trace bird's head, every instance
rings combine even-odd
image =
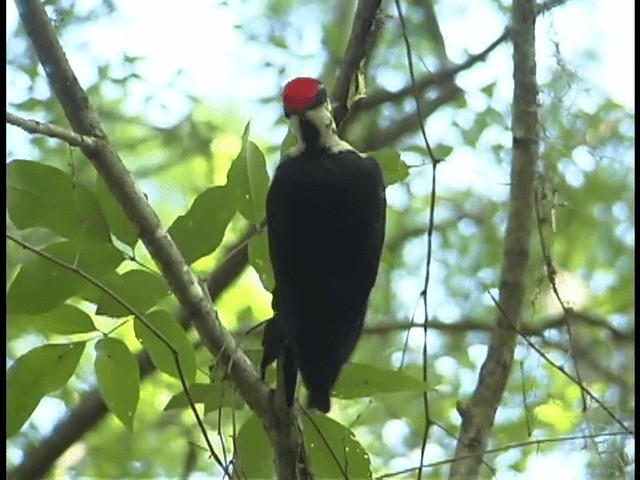
[[[283,92],[283,101],[284,113],[297,140],[298,145],[293,153],[299,153],[305,150],[325,149],[332,152],[350,149],[350,146],[338,138],[337,131],[333,118],[332,107],[326,89],[320,80],[307,77],[298,77],[288,82],[285,86]]]
[[[294,115],[301,116],[304,112],[321,107],[325,108],[327,103],[328,97],[326,89],[320,80],[308,77],[299,77],[290,81],[285,85],[283,93],[283,103],[285,116],[289,118]]]

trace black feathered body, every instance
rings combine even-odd
[[[376,161],[353,150],[333,153],[323,148],[312,148],[284,158],[277,168],[267,198],[267,217],[269,248],[276,284],[273,303],[275,318],[265,335],[265,357],[268,364],[283,353],[285,360],[285,379],[288,403],[292,405],[297,368],[310,392],[309,405],[326,413],[330,409],[329,395],[342,367],[352,353],[361,334],[369,296],[376,279],[384,236],[386,206],[382,173]],[[268,354],[269,343],[274,351]]]

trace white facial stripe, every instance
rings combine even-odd
[[[327,104],[319,106],[311,110],[304,112],[302,116],[318,127],[320,134],[320,141],[323,145],[327,136],[333,131],[335,131],[335,127],[332,116],[330,105],[327,102]]]
[[[325,104],[317,107],[302,114],[304,118],[315,125],[319,131],[319,143],[328,149],[330,153],[335,153],[347,150],[354,150],[352,146],[338,137],[337,130],[332,115],[332,109],[329,100]],[[300,126],[300,120],[296,115],[292,115],[289,119],[290,128],[296,137],[298,145],[287,153],[293,156],[300,154],[304,147]]]

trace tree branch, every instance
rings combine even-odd
[[[455,453],[456,461],[451,465],[450,479],[472,479],[478,477],[480,465],[487,445],[489,433],[504,391],[510,371],[519,327],[521,322],[525,290],[525,274],[530,252],[531,224],[533,209],[533,190],[535,166],[538,160],[538,130],[535,46],[535,34],[536,6],[534,0],[514,0],[512,7],[514,82],[512,129],[513,141],[513,154],[510,185],[511,185],[503,264],[499,289],[499,305],[501,309],[497,315],[496,327],[492,334],[487,356],[481,368],[478,383],[467,405],[458,409],[463,419]]]
[[[508,26],[495,40],[478,53],[470,56],[460,64],[450,66],[434,73],[425,75],[415,80],[415,88],[418,95],[424,95],[428,88],[439,85],[443,85],[446,91],[450,91],[448,85],[452,85],[457,88],[453,82],[454,78],[460,73],[483,61],[500,45],[511,38],[512,30]],[[385,103],[397,103],[404,100],[413,94],[414,85],[410,83],[395,92],[384,90],[379,90],[357,100],[350,107],[348,114],[339,125],[340,133],[346,132],[351,125],[358,119],[359,115],[376,108]],[[405,122],[402,130],[398,128],[385,134],[385,142],[373,140],[376,148],[367,148],[371,150],[381,148],[414,130],[419,125],[410,123],[410,118],[415,116],[415,111],[399,120]],[[565,4],[568,0],[549,0],[538,5],[536,16],[546,13],[554,8]],[[442,103],[438,104],[436,108],[456,97],[444,95]],[[426,116],[433,112],[426,112]]]
[[[364,139],[360,148],[364,151],[373,151],[387,146],[401,138],[414,132],[420,125],[420,120],[414,109],[411,112],[400,118],[394,120],[391,125],[376,132],[372,132]],[[425,119],[441,106],[453,100],[464,91],[452,82],[441,87],[441,90],[435,98],[421,102],[421,111]]]
[[[75,133],[96,138],[92,145],[80,145],[81,150],[94,166],[137,229],[143,243],[167,280],[173,292],[184,309],[189,313],[189,317],[206,347],[225,368],[238,391],[264,424],[273,447],[276,452],[276,465],[279,472],[287,471],[287,478],[297,478],[297,465],[295,453],[282,446],[296,448],[286,441],[292,428],[298,428],[293,423],[289,412],[284,412],[274,404],[269,387],[263,383],[250,361],[221,323],[200,285],[198,280],[182,257],[178,249],[161,224],[157,216],[135,183],[121,160],[108,140],[96,114],[70,66],[42,4],[37,0],[16,0],[19,15],[52,88],[60,102],[66,117]]]
[[[56,125],[31,119],[27,119],[6,111],[6,123],[19,127],[29,133],[36,134],[41,134],[52,138],[56,138],[62,140],[72,146],[77,147],[94,148],[96,144],[96,139],[90,136],[78,134],[70,130],[60,127]]]
[[[506,29],[503,33],[483,50],[477,54],[471,56],[461,63],[422,77],[416,80],[415,85],[416,92],[422,93],[430,87],[451,82],[457,74],[468,69],[486,59],[489,54],[510,37],[510,30]],[[413,86],[410,82],[408,85],[394,92],[383,90],[377,91],[363,98],[352,105],[352,115],[372,109],[384,103],[401,101],[413,94]]]
[[[265,415],[268,410],[268,392],[246,356],[239,352],[232,337],[225,331],[216,315],[212,312],[195,276],[185,263],[173,241],[165,232],[158,218],[129,174],[126,168],[110,144],[87,97],[70,67],[42,5],[36,0],[16,0],[20,16],[50,83],[74,131],[95,138],[91,145],[79,145],[83,152],[90,160],[120,203],[128,217],[137,227],[141,239],[165,276],[178,299],[193,315],[194,323],[204,342],[214,355],[220,356],[224,364],[229,364],[232,377],[252,408]]]
[[[626,331],[617,329],[604,319],[584,312],[569,311],[556,316],[552,316],[533,322],[523,324],[520,328],[520,333],[529,337],[542,337],[551,330],[565,328],[567,321],[573,321],[575,325],[583,324],[609,332],[611,336],[610,341],[621,343],[629,343],[635,341],[635,330]],[[429,320],[429,328],[447,333],[492,332],[495,327],[483,319],[468,318],[453,322],[444,322],[436,320]],[[412,328],[423,328],[424,324],[420,322],[382,322],[364,328],[363,334],[384,334],[396,331],[405,331]]]
[[[417,79],[415,83],[415,89],[420,93],[433,86],[450,82],[460,73],[483,61],[500,45],[511,38],[511,28],[507,27],[497,38],[478,53],[470,56],[462,62]],[[393,92],[385,90],[378,90],[367,96],[360,99],[351,106],[349,119],[344,122],[351,122],[352,118],[358,113],[373,109],[384,103],[395,102],[401,101],[412,95],[414,86],[410,83],[400,89]],[[567,0],[549,0],[538,5],[536,15],[541,15],[567,2]]]
[[[382,0],[359,0],[354,19],[350,37],[342,60],[338,68],[331,95],[334,106],[334,120],[339,127],[349,111],[347,104],[350,84],[353,77],[370,50],[381,24],[376,18]]]

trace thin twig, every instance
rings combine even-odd
[[[527,431],[527,436],[530,437],[532,433],[532,431],[529,419],[529,408],[527,402],[525,380],[526,382],[526,378],[524,372],[524,362],[520,360],[519,365],[520,373],[521,389],[521,393],[523,405],[525,420]]]
[[[608,437],[629,435],[629,432],[605,432],[595,434],[570,436],[564,437],[536,439],[511,444],[486,450],[485,454],[493,454],[515,449],[519,449],[531,446],[538,446],[549,443],[558,443],[589,439],[594,439]],[[389,473],[376,477],[376,480],[381,480],[389,478],[395,478],[401,475],[417,471],[421,468],[431,468],[452,463],[457,460],[456,458],[451,458],[439,461],[423,465]],[[466,457],[471,458],[475,454],[468,454]],[[464,457],[459,457],[458,459],[463,459]]]
[[[428,384],[428,343],[427,339],[429,318],[428,307],[428,290],[430,278],[430,270],[432,255],[432,246],[436,193],[436,168],[440,159],[436,159],[429,143],[424,125],[420,99],[418,97],[411,47],[406,29],[406,25],[399,0],[395,0],[396,9],[401,24],[413,94],[416,106],[416,114],[423,140],[431,161],[432,171],[431,194],[429,213],[427,240],[426,265],[424,288],[421,294],[424,301],[424,316],[422,366],[423,381]],[[432,422],[430,416],[428,394],[425,390],[422,394],[425,416],[425,426],[422,437],[420,453],[420,464],[423,463],[428,435]],[[422,470],[418,471],[418,480],[422,479]]]
[[[6,123],[13,125],[20,128],[29,133],[45,135],[46,136],[59,139],[74,147],[95,148],[97,138],[90,135],[81,135],[75,132],[50,123],[43,122],[33,119],[27,119],[6,111]]]
[[[534,189],[534,209],[541,252],[548,280],[550,284],[552,291],[567,319],[566,326],[569,343],[569,354],[572,360],[577,379],[581,384],[582,381],[576,358],[573,352],[574,348],[574,340],[571,327],[571,323],[569,314],[570,310],[562,299],[557,286],[556,277],[557,271],[553,262],[543,231],[543,223],[549,227],[553,219],[547,219],[543,214],[541,205],[542,195],[546,194],[541,176],[539,176],[539,181],[538,188]],[[586,397],[584,393],[581,389],[581,397],[583,406],[582,411],[586,413],[587,407]]]
[[[634,434],[608,407],[579,380],[575,378],[567,371],[562,366],[557,364],[520,331],[517,326],[507,314],[503,308],[491,292],[487,292],[505,320],[510,324],[513,329],[527,344],[531,348],[544,360],[555,369],[561,373],[573,383],[579,387],[581,391],[585,393],[590,398],[608,414],[608,416],[624,430],[630,434]]]

